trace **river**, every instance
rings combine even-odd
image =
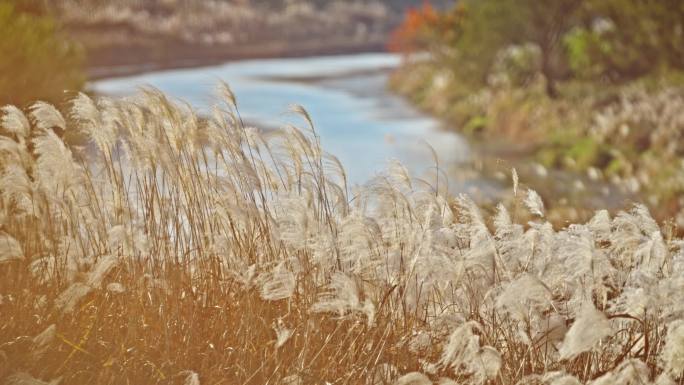
[[[455,171],[472,160],[472,155],[467,141],[453,130],[443,127],[439,121],[420,112],[405,101],[387,90],[387,81],[391,70],[401,64],[401,58],[397,55],[385,53],[283,59],[263,59],[232,62],[217,66],[152,72],[139,75],[97,80],[90,85],[99,94],[122,96],[133,94],[142,86],[154,86],[172,97],[188,101],[201,112],[207,112],[216,101],[213,93],[220,78],[228,83],[236,95],[241,116],[251,125],[264,129],[268,129],[289,124],[304,127],[304,123],[300,117],[288,112],[292,104],[302,105],[311,115],[325,150],[338,157],[346,168],[351,184],[363,184],[385,170],[390,159],[400,160],[413,175],[434,179],[435,164],[429,146],[437,153],[441,169],[448,170],[451,192],[465,192],[475,195],[492,197],[502,190],[495,181],[471,174],[465,178]]]

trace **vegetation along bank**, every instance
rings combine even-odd
[[[611,184],[627,194],[635,194],[661,218],[675,217],[680,225],[684,223],[684,165],[684,15],[684,3],[677,1],[646,2],[634,0],[564,0],[550,1],[464,0],[443,12],[428,3],[408,13],[403,24],[395,32],[390,48],[406,54],[406,64],[394,76],[391,87],[424,109],[446,119],[461,131],[482,144],[483,150],[514,164],[521,159],[534,161],[537,177],[560,169],[582,174],[584,180]],[[537,184],[545,197],[551,198],[542,186],[549,184],[542,179]]]

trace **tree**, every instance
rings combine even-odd
[[[511,45],[523,45],[531,43],[539,47],[541,57],[540,70],[546,79],[546,92],[551,97],[556,97],[558,93],[556,83],[564,74],[564,62],[563,37],[578,21],[579,12],[585,0],[465,0],[467,17],[463,27],[463,33],[457,44],[457,50],[461,58],[460,62],[472,63],[479,71],[479,76],[486,77],[498,53],[503,49]]]
[[[523,26],[520,38],[535,44],[539,47],[541,54],[541,72],[546,80],[546,91],[549,96],[554,98],[558,96],[556,81],[561,75],[564,52],[563,51],[562,38],[576,23],[579,10],[582,4],[582,0],[557,0],[549,1],[526,0],[518,2],[526,13],[529,21]]]
[[[408,8],[403,21],[392,33],[388,44],[389,51],[408,53],[426,49],[434,39],[431,36],[435,28],[438,21],[438,13],[427,0],[420,8]]]
[[[36,8],[27,8],[31,4],[27,1],[12,2],[0,0],[0,102],[0,105],[11,104],[23,106],[32,101],[38,99],[54,102],[63,99],[63,90],[77,90],[82,87],[84,80],[82,73],[82,55],[79,49],[59,33],[53,20],[47,15],[43,14]]]
[[[571,52],[571,62],[573,69],[580,77],[601,77],[616,81],[633,79],[664,68],[684,69],[684,2],[679,0],[588,0],[584,13],[584,23],[568,36],[567,43]]]

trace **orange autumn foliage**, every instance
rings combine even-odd
[[[407,11],[403,21],[392,33],[388,45],[388,49],[392,52],[410,53],[420,49],[425,43],[424,38],[427,31],[438,22],[439,16],[438,12],[431,4],[428,0],[425,0],[422,6],[417,8],[411,8]]]

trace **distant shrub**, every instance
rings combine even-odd
[[[494,63],[492,72],[489,77],[490,83],[503,83],[515,86],[525,86],[529,84],[541,70],[541,54],[538,45],[528,43],[524,45],[512,45],[502,50],[498,53]]]
[[[610,43],[602,37],[602,31],[591,30],[583,28],[576,28],[564,37],[564,41],[568,54],[568,60],[570,68],[577,77],[582,78],[595,78],[607,72],[608,68],[605,64],[606,59],[610,57],[612,49]]]
[[[403,21],[399,27],[393,31],[388,46],[389,50],[397,52],[411,53],[422,49],[434,39],[430,37],[434,26],[438,21],[438,13],[427,0],[421,8],[410,8],[407,12]]]
[[[82,55],[79,49],[60,34],[53,20],[48,16],[22,12],[11,2],[0,0],[0,104],[9,104],[24,105],[32,100],[39,99],[51,101],[61,100],[65,89],[80,89],[84,80],[81,69]]]

